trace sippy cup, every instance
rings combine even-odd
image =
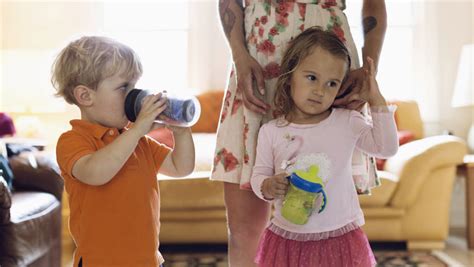
[[[318,213],[322,212],[326,206],[327,200],[322,179],[318,175],[319,170],[318,166],[311,165],[308,172],[299,170],[292,173],[289,178],[290,182],[290,186],[283,202],[281,213],[284,218],[295,224],[301,225],[306,224],[315,207],[315,203],[318,197],[322,195],[323,199],[320,207]]]
[[[190,97],[184,98],[182,97],[168,96],[165,91],[162,95],[168,97],[167,108],[162,113],[166,118],[156,118],[155,122],[176,126],[189,127],[195,124],[199,118],[201,110],[199,101],[194,97]],[[146,96],[151,94],[148,90],[134,89],[127,94],[125,101],[125,111],[127,118],[134,123],[141,109],[142,101]]]

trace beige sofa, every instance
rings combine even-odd
[[[455,177],[456,165],[461,163],[467,148],[462,140],[453,136],[444,136],[424,137],[422,123],[417,104],[413,102],[397,102],[396,120],[399,130],[410,130],[416,140],[401,146],[398,153],[385,163],[385,169],[381,171],[382,185],[374,190],[372,196],[361,196],[360,200],[366,219],[365,231],[371,241],[406,241],[409,249],[426,249],[443,247],[448,234],[449,211],[453,182]],[[162,243],[227,243],[227,233],[222,183],[207,180],[213,157],[215,137],[214,133],[194,133],[197,156],[197,172],[187,179],[160,179],[161,201],[161,226],[160,239]],[[208,109],[203,111],[201,119],[216,123],[219,110]],[[214,103],[222,99],[222,94],[213,92],[214,108],[221,106]],[[213,125],[214,132],[217,125]]]

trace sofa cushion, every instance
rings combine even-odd
[[[192,128],[193,133],[213,133],[217,131],[222,104],[223,101],[224,91],[220,90],[214,91],[207,91],[197,96],[198,99],[201,105],[201,114],[199,119],[196,124]]]
[[[16,223],[29,220],[33,217],[35,217],[42,213],[46,213],[50,210],[53,209],[59,205],[59,201],[52,194],[40,192],[34,192],[25,191],[21,192],[17,192],[12,195],[12,204],[10,209],[11,219],[12,223]]]
[[[197,210],[201,211],[213,209],[220,209],[224,210],[223,190],[223,186],[221,182],[214,182],[209,179],[210,172],[204,172],[201,177],[187,178],[166,178],[164,179],[159,176],[159,181],[161,205],[161,209],[163,216],[167,217],[169,215],[164,215],[169,211],[182,211]],[[195,216],[199,216],[198,212]]]
[[[54,155],[50,155],[46,153],[38,152],[24,152],[19,155],[8,158],[15,178],[13,181],[13,187],[17,190],[27,190],[47,192],[55,196],[57,200],[61,200],[64,184],[64,182],[60,175],[59,167],[54,159]]]
[[[398,177],[388,172],[382,171],[378,171],[378,174],[381,180],[381,186],[372,189],[371,195],[359,195],[359,199],[361,207],[383,207],[388,205],[393,195],[396,190],[398,182]]]

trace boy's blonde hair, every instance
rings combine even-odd
[[[95,36],[85,36],[70,43],[60,52],[53,64],[51,81],[57,92],[56,96],[63,97],[70,104],[77,104],[73,91],[76,86],[82,85],[90,88],[96,90],[101,81],[109,77],[114,75],[124,67],[123,73],[124,78],[129,80],[138,79],[142,74],[142,66],[138,55],[129,47],[110,38]]]
[[[294,39],[289,44],[283,56],[280,68],[281,73],[277,81],[274,101],[275,107],[275,115],[279,116],[284,115],[288,115],[294,105],[293,99],[291,98],[290,85],[292,73],[293,73],[301,61],[311,54],[315,47],[319,47],[327,51],[331,54],[346,61],[347,63],[347,70],[344,80],[350,71],[351,61],[350,55],[348,50],[342,41],[333,33],[328,31],[324,31],[321,27],[315,26],[307,29],[301,33]]]

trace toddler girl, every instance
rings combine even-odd
[[[366,79],[362,96],[371,105],[372,121],[368,121],[360,112],[331,107],[349,70],[350,62],[349,52],[342,42],[333,34],[314,27],[306,30],[291,41],[284,55],[281,66],[281,75],[278,80],[275,98],[275,105],[280,117],[262,126],[258,138],[256,160],[251,180],[251,186],[256,195],[262,199],[273,203],[274,207],[273,219],[261,237],[256,260],[259,266],[375,266],[375,260],[366,236],[360,227],[364,224],[364,216],[359,204],[356,190],[351,173],[351,158],[355,147],[375,157],[384,158],[394,155],[398,148],[398,143],[393,115],[395,108],[387,106],[386,102],[379,90],[375,77],[373,60],[368,57],[369,66],[365,73]],[[289,184],[287,176],[294,171],[305,172],[314,172],[324,189],[325,196],[317,198],[313,206],[313,212],[304,224],[296,224],[281,214]]]

